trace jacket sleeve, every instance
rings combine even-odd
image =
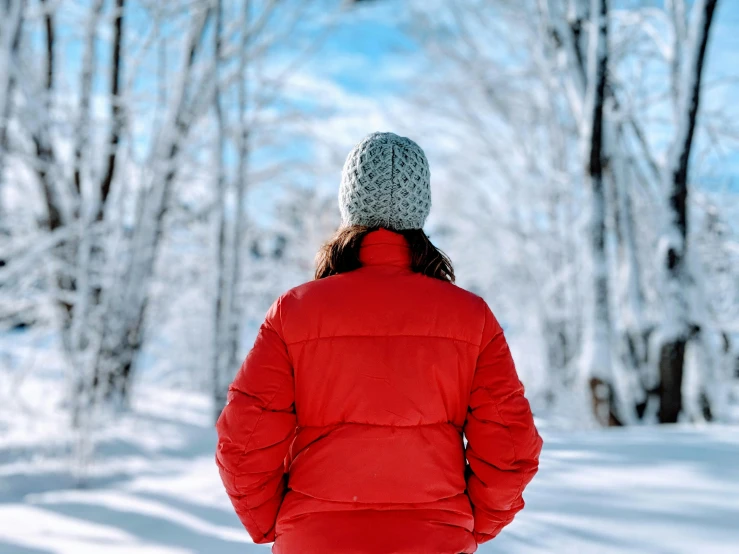
[[[218,438],[216,460],[222,481],[238,516],[255,543],[267,543],[275,540],[275,525],[277,514],[286,490],[285,458],[295,435],[296,419],[294,404],[294,376],[286,345],[283,339],[280,310],[281,304],[280,299],[273,304],[259,330],[253,347],[245,359],[229,389],[227,403],[216,423]]]
[[[466,447],[467,469],[467,492],[473,508],[475,538],[479,544],[496,537],[524,506],[522,493],[537,471],[542,442],[534,423],[529,404],[524,395],[524,388],[517,375],[513,360],[501,327],[486,304],[485,309],[485,320],[480,351],[474,376],[464,430],[468,442]]]

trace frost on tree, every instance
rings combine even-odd
[[[695,315],[701,307],[697,306],[693,278],[690,274],[689,263],[688,223],[689,165],[700,104],[702,77],[709,35],[717,0],[697,0],[693,6],[687,40],[679,57],[682,62],[675,91],[677,95],[675,114],[676,128],[664,170],[665,188],[668,194],[667,221],[660,245],[660,255],[663,268],[664,311],[655,338],[659,356],[659,421],[665,423],[677,422],[682,409],[683,368],[686,344],[695,334],[708,331],[706,322],[696,320]]]
[[[425,82],[413,100],[428,113],[426,135],[442,129],[455,138],[435,147],[443,160],[465,160],[441,178],[449,180],[448,214],[454,234],[475,245],[455,244],[450,253],[478,250],[472,269],[476,286],[530,344],[541,344],[541,366],[536,370],[542,405],[556,413],[578,407],[580,415],[605,425],[674,420],[681,395],[680,344],[674,340],[676,330],[694,339],[703,359],[724,359],[730,356],[715,337],[728,336],[727,325],[704,307],[718,294],[703,285],[703,279],[687,277],[702,260],[672,266],[691,238],[674,223],[691,221],[688,172],[692,133],[708,126],[728,141],[732,131],[719,114],[707,123],[697,111],[705,47],[716,2],[694,2],[690,11],[683,0],[670,0],[662,6],[613,6],[599,0],[530,0],[517,3],[469,0],[429,10],[426,2],[411,3],[409,22],[432,70],[415,77]],[[699,369],[700,402],[715,405],[727,372]],[[654,112],[675,114],[674,141],[668,153]],[[686,300],[704,332],[692,335],[693,324],[684,319]],[[476,192],[469,203],[453,189],[461,182]],[[695,419],[711,410],[693,410],[690,417]],[[698,214],[706,204],[691,204]],[[578,386],[590,394],[574,395]],[[669,244],[679,247],[669,255]]]

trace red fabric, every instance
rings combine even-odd
[[[379,229],[364,238],[358,270],[301,285],[280,297],[271,307],[251,349],[230,388],[228,403],[216,424],[219,437],[216,459],[223,482],[239,517],[256,543],[276,542],[271,551],[277,554],[452,554],[474,552],[479,544],[495,537],[523,506],[522,491],[537,471],[541,441],[500,325],[482,299],[454,285],[410,271],[409,250],[402,235]]]

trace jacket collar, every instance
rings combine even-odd
[[[365,236],[362,242],[359,255],[360,261],[363,266],[386,265],[402,267],[410,267],[411,260],[410,249],[404,236],[398,233],[382,228],[377,230],[372,231]]]

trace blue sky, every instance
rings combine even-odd
[[[306,69],[332,82],[348,94],[362,96],[380,103],[389,101],[403,95],[404,79],[396,79],[398,75],[412,74],[415,43],[405,35],[397,23],[399,3],[395,0],[376,0],[354,11],[330,37],[325,45]],[[720,105],[727,113],[727,117],[739,122],[739,104],[736,100],[739,89],[739,0],[720,0],[715,16],[704,77],[704,83],[711,83],[721,79],[734,80],[720,86],[713,86],[703,94],[703,107],[708,110]],[[707,180],[714,183],[732,179],[739,191],[739,151],[725,151],[710,158]],[[613,2],[612,7],[618,7],[619,2]]]
[[[299,70],[305,79],[314,79],[311,92],[294,92],[293,104],[321,101],[347,117],[353,115],[358,119],[344,128],[329,130],[340,134],[333,137],[337,151],[347,150],[366,133],[375,130],[393,130],[393,117],[386,108],[399,103],[414,71],[418,71],[416,45],[402,31],[398,20],[399,0],[376,0],[347,11],[319,49]],[[739,2],[735,0],[720,0],[709,50],[706,82],[725,77],[739,77]],[[704,97],[705,104],[730,106],[728,118],[739,118],[739,105],[736,101],[739,83],[711,89]],[[739,154],[731,152],[712,162],[710,174],[716,182],[739,176]],[[64,56],[60,57],[59,75],[63,79],[75,83],[75,70],[79,69],[80,51],[79,42],[67,42]],[[308,160],[317,153],[310,143],[297,141],[288,150],[276,151],[288,164],[290,159]],[[62,36],[81,35],[79,15],[74,9],[64,8]],[[141,10],[132,9],[128,15],[130,23],[135,21],[138,28],[146,27]],[[325,187],[337,187],[340,167],[336,166],[336,174],[318,180]],[[275,160],[275,149],[255,154],[255,165],[268,158]],[[105,65],[109,55],[105,48],[100,48],[98,55],[100,66]],[[96,82],[97,89],[105,90],[107,79]],[[173,57],[169,61],[174,72],[179,60]],[[146,66],[148,71],[154,71],[156,66],[151,59]],[[337,5],[327,0],[327,5]]]
[[[397,24],[396,2],[376,0],[376,4],[353,9],[328,38],[318,57],[310,65],[310,69],[321,73],[349,92],[368,95],[384,95],[395,92],[400,92],[397,80],[393,79],[392,69],[413,55],[415,45],[399,28]]]

